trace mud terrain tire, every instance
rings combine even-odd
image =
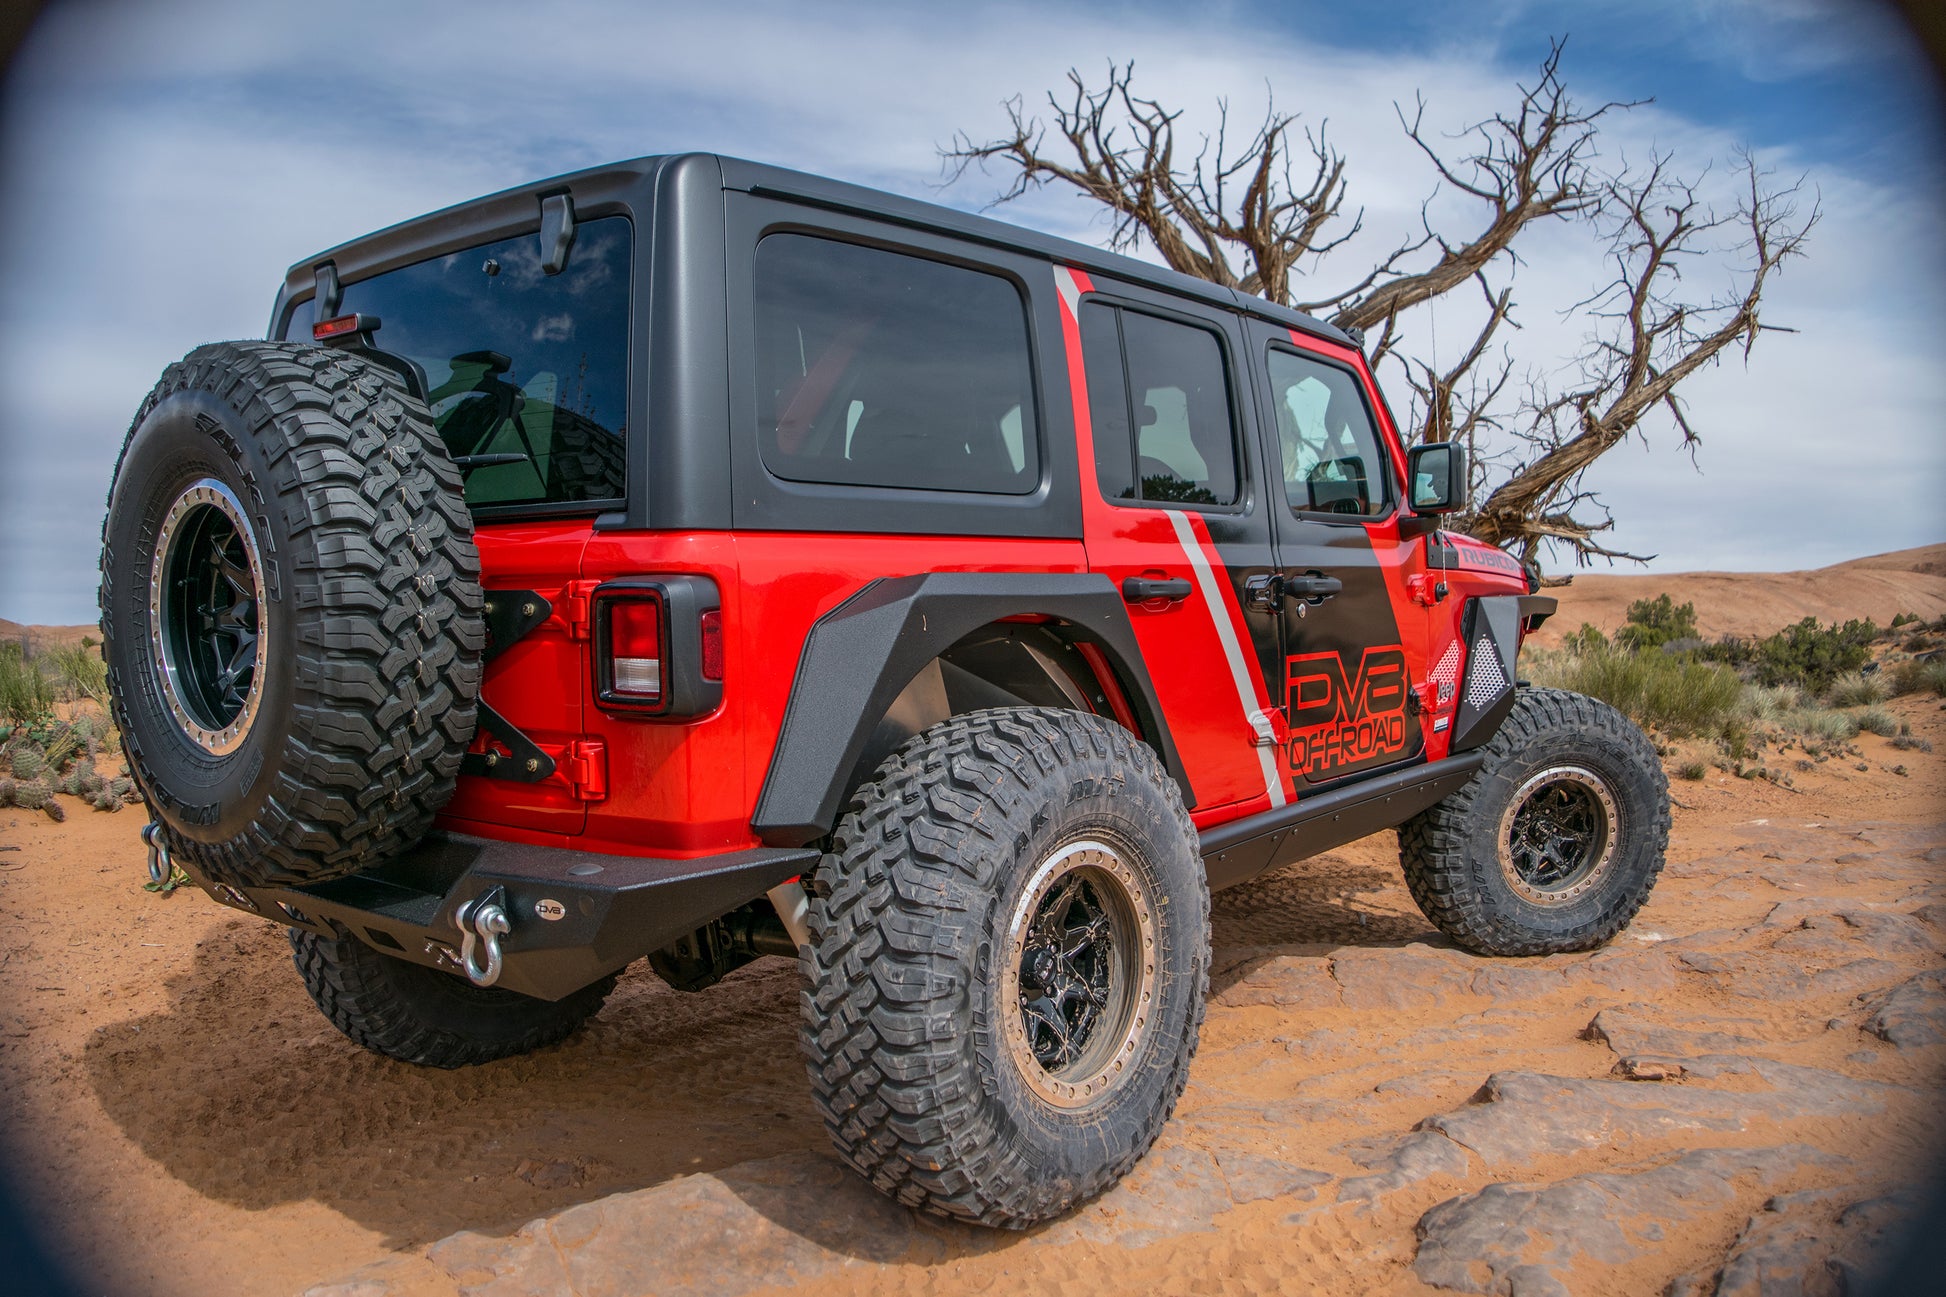
[[[1151,750],[1118,724],[1084,713],[1035,707],[970,712],[911,738],[857,792],[813,878],[800,1038],[816,1103],[840,1155],[884,1194],[936,1214],[990,1226],[1026,1228],[1101,1193],[1127,1172],[1152,1144],[1182,1092],[1203,1017],[1209,964],[1208,895],[1193,828],[1176,787]]]
[[[1467,785],[1399,827],[1400,857],[1408,887],[1426,917],[1457,944],[1477,954],[1527,956],[1583,950],[1604,944],[1624,928],[1647,900],[1662,867],[1670,823],[1667,782],[1653,746],[1639,728],[1611,706],[1583,695],[1553,689],[1521,688],[1511,713],[1485,748],[1485,763]]]
[[[380,863],[419,839],[450,795],[475,724],[484,637],[479,565],[459,475],[424,408],[389,371],[339,351],[292,343],[238,342],[206,345],[168,368],[137,414],[119,459],[105,523],[99,606],[113,707],[134,776],[175,857],[218,884],[285,885],[322,881]]]
[[[526,1053],[566,1039],[598,1011],[618,980],[613,973],[559,1001],[547,1001],[500,988],[475,986],[464,978],[386,955],[351,936],[326,938],[297,928],[288,931],[294,962],[316,1004],[337,1029],[363,1048],[412,1064],[453,1069]]]

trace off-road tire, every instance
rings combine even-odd
[[[1522,687],[1506,720],[1484,748],[1485,763],[1465,786],[1399,827],[1401,862],[1408,887],[1425,916],[1457,944],[1480,955],[1527,956],[1583,950],[1602,945],[1626,927],[1646,901],[1662,868],[1670,824],[1667,782],[1653,747],[1639,728],[1608,704],[1569,691]],[[1503,833],[1503,820],[1521,809],[1512,803],[1524,786],[1562,770],[1576,774],[1551,776],[1596,810],[1605,805],[1612,852],[1604,865],[1587,873],[1586,891],[1542,904],[1524,894]]]
[[[497,987],[477,987],[464,978],[381,953],[352,936],[325,937],[292,928],[288,933],[296,966],[317,1006],[339,1031],[363,1048],[412,1064],[453,1069],[526,1053],[566,1039],[598,1012],[617,981],[614,973],[558,1001],[547,1001]]]
[[[205,345],[167,369],[136,415],[120,456],[104,529],[100,607],[112,704],[134,776],[175,858],[215,882],[247,886],[314,883],[380,863],[420,838],[453,791],[463,753],[474,732],[484,639],[479,564],[459,474],[423,406],[391,371],[343,352],[295,343],[239,342]],[[198,728],[184,710],[185,687],[163,681],[157,628],[178,625],[154,610],[170,583],[169,523],[192,498],[216,501],[245,521],[256,559],[259,662],[238,734]]]
[[[935,1214],[990,1226],[1026,1228],[1097,1195],[1122,1177],[1152,1144],[1182,1092],[1203,1017],[1209,964],[1208,895],[1193,828],[1178,791],[1149,747],[1111,721],[1080,712],[1024,707],[973,712],[944,722],[907,741],[855,795],[813,877],[800,1037],[816,1105],[842,1158],[883,1193]],[[1007,930],[1040,863],[1087,841],[1110,843],[1142,887],[1153,918],[1152,999],[1111,1082],[1082,1108],[1056,1106],[1035,1093],[1007,1042],[1001,997]]]

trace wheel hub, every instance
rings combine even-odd
[[[1510,887],[1525,900],[1548,907],[1567,904],[1590,890],[1605,876],[1616,854],[1618,821],[1616,802],[1604,778],[1584,767],[1563,765],[1547,768],[1528,778],[1515,792],[1501,818],[1498,839],[1502,871]]]
[[[1056,1108],[1081,1108],[1101,1100],[1124,1070],[1146,1034],[1154,990],[1154,924],[1147,893],[1120,851],[1096,840],[1064,846],[1037,866],[1013,912],[1000,992],[1008,1050],[1030,1090]]]
[[[239,499],[225,484],[206,477],[185,488],[168,510],[157,537],[149,593],[151,638],[162,697],[185,736],[212,756],[229,754],[246,738],[260,705],[267,641],[261,558],[257,539]]]

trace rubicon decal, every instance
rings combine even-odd
[[[1293,774],[1311,781],[1374,761],[1404,756],[1409,738],[1405,711],[1408,679],[1402,645],[1365,649],[1354,673],[1347,675],[1341,655],[1332,651],[1287,658],[1288,765]]]

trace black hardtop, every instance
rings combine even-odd
[[[535,181],[409,219],[305,258],[290,267],[273,322],[274,330],[287,303],[310,294],[317,267],[331,261],[346,282],[534,228],[538,219],[538,199],[557,193],[573,193],[577,216],[585,219],[617,212],[648,211],[661,182],[693,169],[704,168],[727,189],[807,203],[1009,249],[1246,313],[1351,348],[1357,344],[1335,326],[1258,297],[1130,257],[988,217],[777,166],[709,154],[674,154],[638,158]],[[691,188],[669,185],[670,193]]]

